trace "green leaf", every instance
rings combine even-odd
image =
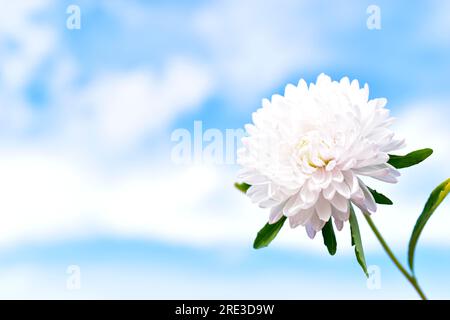
[[[370,191],[374,198],[376,203],[381,204],[388,205],[392,205],[393,203],[389,198],[373,189],[372,189],[368,187],[369,192]]]
[[[245,183],[235,183],[234,185],[236,188],[244,193],[246,193],[246,191],[252,186]]]
[[[337,243],[333,227],[332,221],[331,217],[323,228],[322,232],[324,243],[327,248],[330,255],[335,255],[335,254],[337,250]]]
[[[282,216],[280,220],[276,223],[272,224],[267,223],[258,233],[253,245],[254,249],[258,249],[263,248],[268,246],[276,236],[281,229],[283,225],[286,220],[286,216]]]
[[[415,250],[419,237],[425,226],[427,222],[431,216],[450,191],[450,179],[447,179],[432,191],[425,205],[423,210],[416,223],[410,238],[408,253],[408,260],[409,266],[414,275],[414,258]]]
[[[389,159],[388,163],[398,169],[409,167],[417,164],[423,161],[427,158],[433,153],[432,149],[427,148],[425,149],[417,150],[407,154],[407,155],[402,156],[394,155],[389,155],[390,159]]]
[[[367,277],[368,277],[368,273],[362,243],[358,222],[352,205],[350,205],[350,217],[349,219],[351,232],[352,244],[355,248],[355,254],[358,262],[362,268]]]

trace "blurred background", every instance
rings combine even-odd
[[[449,78],[450,70],[450,2],[442,1],[263,1],[252,0],[186,1],[105,1],[0,0],[0,298],[54,298],[253,299],[340,299],[417,298],[415,292],[391,264],[364,221],[360,219],[363,242],[373,278],[368,283],[353,254],[348,225],[338,234],[338,254],[330,258],[320,236],[310,241],[303,228],[285,228],[268,249],[253,251],[252,241],[269,216],[267,212],[252,205],[249,200],[232,187],[238,168],[232,161],[207,161],[196,158],[188,163],[174,163],[174,132],[185,129],[193,146],[195,138],[208,145],[203,133],[212,128],[225,136],[226,129],[239,129],[251,121],[251,113],[260,107],[261,99],[284,91],[285,85],[303,78],[311,83],[323,71],[338,80],[345,75],[370,84],[370,98],[385,97],[396,119],[396,131],[408,141],[405,152],[431,146],[436,152],[423,164],[403,171],[398,185],[370,184],[394,200],[395,205],[380,207],[373,219],[402,261],[406,261],[406,250],[410,232],[432,188],[450,176]],[[450,298],[450,205],[440,206],[419,240],[415,270],[425,292],[433,299]],[[194,135],[194,121],[201,121],[203,132]],[[233,154],[237,145],[227,139]]]

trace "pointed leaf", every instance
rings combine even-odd
[[[352,241],[352,245],[354,245],[355,249],[355,254],[358,262],[362,268],[367,277],[368,277],[368,273],[362,243],[358,222],[352,205],[350,205],[350,218],[349,218],[351,233]]]
[[[335,255],[335,254],[337,250],[337,243],[333,227],[332,219],[330,218],[323,228],[322,232],[324,243],[327,248],[330,255]]]
[[[374,198],[376,203],[381,204],[388,205],[392,205],[393,203],[389,198],[373,189],[367,187],[369,191],[370,191]]]
[[[408,262],[411,269],[414,274],[414,258],[415,250],[419,237],[425,226],[427,222],[431,216],[450,191],[450,179],[448,179],[435,188],[432,192],[429,197],[425,205],[423,210],[416,223],[411,236],[409,244],[408,255]]]
[[[389,159],[388,163],[398,169],[409,167],[417,164],[423,161],[427,158],[433,153],[433,149],[425,148],[427,149],[422,149],[414,151],[403,156],[393,155],[389,155],[390,159]]]
[[[286,216],[282,216],[280,220],[276,223],[272,224],[267,223],[258,233],[253,245],[254,249],[258,249],[263,248],[268,246],[276,236],[281,229],[283,225],[286,220]]]
[[[234,185],[236,188],[244,193],[246,193],[246,191],[252,186],[245,183],[235,183]]]

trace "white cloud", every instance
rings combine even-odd
[[[256,226],[259,222],[253,219],[252,213],[258,212],[238,193],[235,198],[231,178],[224,182],[224,175],[212,167],[193,167],[157,168],[151,165],[145,166],[121,168],[117,174],[103,171],[91,163],[83,165],[80,161],[71,161],[60,156],[61,150],[49,151],[25,148],[21,150],[15,149],[3,149],[0,155],[0,185],[2,221],[0,225],[0,246],[5,247],[30,242],[77,238],[105,234],[151,239],[202,246],[212,244],[227,238],[233,239],[230,243],[245,240],[244,229],[250,225]],[[240,210],[230,209],[222,204],[224,198],[239,203]],[[220,202],[211,206],[208,199],[214,195]],[[261,222],[266,218],[260,214]]]
[[[424,42],[438,48],[448,48],[450,44],[450,23],[448,17],[448,13],[450,10],[450,3],[447,1],[435,0],[428,2],[429,10],[425,12],[423,17],[421,27],[418,31],[419,35]]]
[[[443,173],[450,174],[450,169],[448,165],[448,159],[450,159],[450,151],[448,141],[446,137],[449,137],[450,129],[448,125],[448,120],[450,117],[450,109],[445,102],[434,101],[430,99],[429,101],[422,101],[407,105],[402,108],[403,112],[399,117],[396,130],[407,139],[407,148],[413,150],[427,147],[434,148],[435,154],[428,161],[428,166],[439,168]]]
[[[168,266],[164,258],[156,263],[143,259],[136,265],[136,259],[111,263],[105,263],[101,259],[113,253],[107,252],[88,261],[80,260],[80,290],[68,290],[66,284],[68,277],[64,260],[47,264],[34,264],[18,263],[0,267],[0,298],[5,299],[253,299],[334,299],[338,290],[340,299],[416,299],[416,294],[394,270],[383,269],[383,287],[378,290],[368,290],[362,273],[346,272],[342,270],[335,270],[330,277],[330,269],[311,267],[311,263],[305,265],[284,265],[275,263],[270,269],[265,266],[254,271],[243,267],[238,263],[227,261],[227,268],[215,264],[209,271],[205,265],[185,266],[180,263]],[[446,296],[442,289],[447,284],[442,282],[433,286],[434,298]],[[315,263],[326,263],[326,260],[316,259]],[[267,277],[275,272],[277,277]],[[322,290],[326,284],[327,290]],[[214,253],[210,259],[214,259]]]
[[[14,131],[24,129],[32,120],[32,111],[23,95],[23,90],[29,82],[37,69],[54,50],[57,36],[53,29],[46,23],[39,22],[35,20],[36,15],[44,12],[53,2],[49,0],[34,1],[30,0],[23,1],[9,1],[2,3],[0,14],[0,125],[3,131]]]
[[[38,150],[26,147],[21,149],[4,150],[0,157],[0,185],[2,221],[0,225],[0,245],[6,247],[19,243],[84,237],[105,234],[135,238],[155,239],[184,245],[222,247],[250,246],[256,231],[265,223],[267,212],[252,205],[248,199],[233,189],[234,171],[223,167],[197,166],[170,166],[158,167],[153,164],[133,166],[124,165],[113,171],[96,166],[91,162],[71,161],[61,156],[62,150]],[[436,184],[450,175],[448,167],[442,165],[448,158],[445,142],[450,133],[444,117],[449,111],[438,106],[429,107],[425,112],[422,105],[403,111],[399,119],[399,126],[409,141],[413,141],[419,146],[436,146],[435,153],[431,159],[417,167],[404,170],[404,174],[398,185],[370,183],[376,188],[390,196],[395,202],[393,207],[382,206],[374,216],[375,221],[391,243],[404,249],[415,221],[429,193]],[[274,246],[323,252],[321,238],[311,242],[301,228],[292,230],[285,228]],[[424,233],[421,243],[447,243],[450,239],[446,226],[450,223],[450,216],[443,214],[449,206],[446,202],[439,210]],[[380,248],[362,218],[360,223],[364,236],[364,242],[368,250]],[[341,245],[340,251],[350,253],[348,229],[338,234]],[[425,128],[423,134],[419,133],[421,128]]]
[[[194,17],[194,28],[206,45],[209,54],[208,58],[216,71],[228,96],[238,100],[240,106],[253,101],[267,90],[272,89],[294,73],[312,71],[315,66],[322,66],[335,57],[336,53],[331,51],[329,42],[337,33],[354,26],[358,23],[357,6],[342,5],[334,2],[282,1],[230,1],[226,0],[206,4]],[[320,10],[322,16],[321,20],[313,13]]]
[[[44,112],[48,112],[44,119],[57,122],[50,123],[47,131],[63,140],[81,144],[94,144],[96,148],[101,147],[120,150],[135,145],[159,129],[163,129],[179,115],[186,111],[193,110],[200,107],[205,98],[210,94],[214,83],[211,73],[203,64],[183,56],[166,57],[161,69],[152,69],[142,65],[128,69],[106,70],[100,72],[94,69],[92,73],[82,74],[81,65],[74,55],[66,48],[62,33],[64,25],[58,29],[51,19],[42,18],[53,13],[50,9],[55,5],[52,0],[26,1],[6,2],[0,11],[0,124],[2,133],[18,134],[37,124]],[[39,78],[48,91],[48,104],[45,111],[34,109],[27,97],[27,88],[47,61],[47,75]],[[80,86],[80,77],[84,75],[91,80]],[[92,4],[85,3],[86,11],[90,9]],[[65,18],[65,11],[61,11],[61,16]]]
[[[135,2],[125,3],[106,1],[100,3],[103,9],[117,19],[118,23],[129,32],[152,28],[157,24],[161,29],[161,33],[173,42],[192,43],[204,59],[220,89],[218,93],[234,100],[229,104],[236,107],[249,106],[264,93],[295,73],[311,72],[314,67],[321,67],[336,57],[336,50],[332,43],[336,35],[343,31],[357,27],[361,16],[365,16],[365,8],[360,5],[349,6],[338,2],[286,0],[280,1],[271,0],[267,1],[249,0],[245,1],[231,0],[213,1],[186,8],[179,8],[163,5],[152,9],[146,4]],[[173,44],[167,46],[167,51],[171,52]],[[182,31],[173,27],[183,25]],[[321,13],[321,19],[317,19],[317,12]],[[189,43],[185,50],[192,50]]]
[[[31,242],[38,240],[52,239],[56,236],[80,236],[84,232],[82,227],[83,223],[90,223],[89,216],[84,215],[86,207],[93,203],[88,200],[92,190],[91,181],[86,178],[87,172],[77,168],[75,164],[70,164],[58,157],[44,152],[25,147],[21,150],[13,150],[2,148],[0,164],[0,170],[3,180],[0,184],[2,218],[0,241],[0,245],[14,244],[24,242]]]
[[[53,3],[49,0],[27,0],[23,1],[10,1],[3,3],[0,12],[0,36],[3,42],[0,48],[0,60],[1,80],[3,85],[12,88],[19,88],[28,82],[35,69],[50,53],[55,48],[56,34],[52,28],[47,24],[35,20],[37,14],[42,13]]]
[[[199,108],[210,93],[213,85],[210,74],[202,65],[186,59],[176,58],[168,62],[161,74],[142,68],[129,71],[111,72],[96,75],[94,79],[79,90],[73,89],[72,94],[63,93],[59,100],[65,106],[60,109],[61,120],[69,133],[87,141],[95,139],[104,147],[115,149],[128,148],[159,129],[163,129],[178,116],[185,112]]]
[[[252,3],[224,2],[208,6],[199,16],[198,24],[216,56],[213,66],[220,72],[214,75],[202,64],[186,59],[169,60],[161,73],[145,68],[99,74],[81,88],[74,87],[72,81],[77,75],[77,64],[70,58],[60,60],[59,72],[53,79],[53,100],[58,115],[57,128],[48,128],[55,137],[39,142],[40,148],[18,143],[14,148],[3,147],[0,151],[0,210],[2,217],[0,228],[0,246],[6,247],[21,243],[93,236],[104,233],[120,236],[139,237],[200,246],[250,245],[254,235],[266,219],[267,213],[251,205],[247,199],[232,189],[233,172],[220,167],[205,167],[195,168],[148,165],[123,164],[114,172],[97,164],[96,155],[90,156],[85,149],[79,154],[71,137],[77,138],[80,145],[94,140],[98,146],[122,149],[139,142],[147,136],[168,125],[179,114],[199,107],[216,83],[212,80],[224,76],[230,87],[250,95],[279,81],[299,60],[303,67],[317,57],[316,39],[307,31],[301,36],[302,46],[292,44],[293,39],[286,31],[303,26],[313,29],[323,22],[311,20],[305,13],[301,25],[293,24],[290,12],[302,8],[303,4],[284,7],[273,3],[265,7]],[[435,147],[436,154],[423,165],[406,172],[398,186],[380,186],[380,190],[390,195],[397,202],[395,207],[382,207],[374,218],[391,240],[398,244],[405,242],[426,197],[434,186],[449,175],[447,139],[450,132],[445,121],[448,117],[448,107],[430,103],[407,108],[399,117],[399,129],[414,147]],[[320,238],[312,243],[301,229],[285,231],[274,245],[312,250],[322,247]],[[445,226],[448,216],[442,215],[431,221],[434,233],[424,233],[424,241],[450,240]],[[33,41],[22,58],[28,61],[27,54],[32,54],[38,60],[31,59],[26,70],[31,70],[41,63],[52,47],[50,40],[37,50]],[[24,93],[15,89],[5,93],[0,91],[0,99],[6,96],[8,106],[20,104]],[[2,121],[9,122],[12,116],[0,109]],[[10,87],[21,87],[20,82],[8,77]],[[53,148],[43,148],[44,144],[64,141]],[[342,243],[348,243],[348,233],[341,232]],[[372,248],[375,240],[368,237],[366,243]],[[268,61],[275,61],[272,66],[263,65]],[[19,114],[24,108],[12,109]],[[261,17],[274,17],[268,22]],[[312,49],[306,55],[303,49]]]

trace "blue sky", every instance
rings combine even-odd
[[[202,120],[204,129],[213,128],[221,130],[243,128],[264,97],[283,92],[286,83],[297,83],[300,77],[313,82],[322,71],[337,79],[347,76],[369,83],[371,98],[386,97],[393,115],[398,118],[396,127],[407,142],[407,150],[432,146],[436,152],[428,162],[405,172],[398,185],[372,184],[395,200],[395,207],[381,208],[373,218],[400,256],[404,257],[409,233],[431,189],[449,176],[448,77],[450,70],[450,25],[445,14],[450,6],[439,1],[416,2],[400,1],[227,1],[39,1],[4,2],[0,11],[0,210],[4,221],[0,225],[0,260],[1,298],[253,298],[416,298],[415,294],[388,261],[365,224],[360,221],[369,264],[380,266],[382,289],[370,291],[352,253],[347,227],[338,235],[339,247],[338,256],[328,257],[319,238],[309,240],[302,229],[285,230],[270,249],[255,252],[250,248],[254,235],[267,218],[267,213],[251,205],[246,198],[232,188],[238,166],[203,163],[176,166],[171,159],[171,132],[182,127],[192,132],[195,120]],[[431,298],[449,298],[450,279],[444,270],[450,263],[449,206],[445,204],[431,221],[420,242],[417,261],[420,279]],[[81,9],[81,30],[66,29],[66,8],[73,3]],[[381,30],[368,30],[366,8],[373,3],[381,8]],[[78,265],[81,271],[81,289],[66,289],[67,266]]]

